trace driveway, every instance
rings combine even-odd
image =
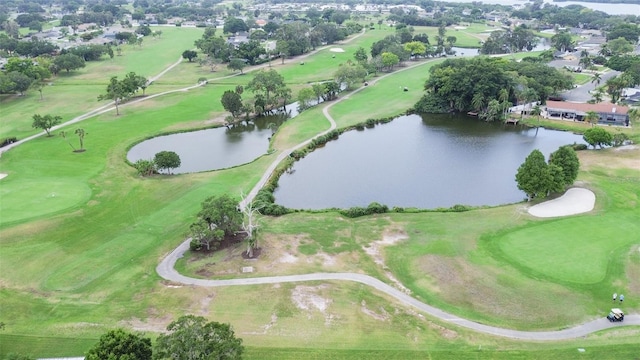
[[[613,70],[608,71],[608,72],[601,74],[601,80],[600,85],[590,82],[588,82],[573,89],[563,92],[561,95],[565,101],[585,103],[592,98],[590,91],[594,90],[598,86],[602,85],[609,79],[622,73],[621,72]]]

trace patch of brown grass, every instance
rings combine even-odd
[[[589,171],[595,168],[621,169],[622,168],[640,170],[640,146],[634,145],[630,146],[626,146],[601,150],[595,150],[581,151],[577,152],[580,162],[581,170]]]
[[[539,283],[532,287],[528,281],[521,281],[499,268],[483,267],[479,268],[461,258],[453,258],[436,255],[426,255],[419,259],[417,265],[419,271],[423,273],[425,278],[420,285],[437,293],[443,301],[453,306],[472,309],[476,312],[520,322],[528,323],[535,322],[542,325],[545,321],[556,316],[549,316],[550,312],[557,313],[557,317],[566,318],[568,323],[581,321],[570,314],[581,313],[574,308],[582,302],[575,299],[576,295],[569,290],[558,285],[546,283]]]
[[[637,298],[640,294],[640,244],[631,247],[629,255],[629,259],[627,263],[628,265],[626,269],[627,278],[629,282],[628,284],[628,288],[631,293],[627,294]]]

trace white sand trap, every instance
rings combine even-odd
[[[463,26],[455,26],[454,29],[459,30],[464,30],[468,28],[464,26]]]
[[[4,173],[0,173],[0,179],[6,178],[5,177],[9,174]]]
[[[528,211],[531,215],[544,218],[551,217],[556,217],[572,215],[588,212],[594,209],[595,203],[595,194],[590,190],[582,188],[571,188],[563,195],[561,197],[532,206]]]
[[[333,47],[329,49],[329,51],[339,53],[344,53],[345,51],[344,49],[340,48]]]

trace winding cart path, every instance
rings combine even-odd
[[[422,302],[410,296],[398,289],[368,275],[353,273],[316,273],[296,275],[244,278],[222,280],[200,279],[188,277],[178,273],[175,269],[175,263],[189,249],[190,239],[188,239],[161,261],[156,270],[161,277],[174,283],[207,287],[242,286],[296,282],[319,281],[351,281],[367,285],[394,298],[403,304],[411,306],[422,312],[450,323],[484,333],[499,336],[515,339],[543,341],[551,341],[571,339],[581,337],[604,329],[633,325],[640,325],[640,315],[626,315],[623,323],[611,323],[604,316],[589,322],[571,328],[555,331],[521,331],[490,326],[479,323],[456,316]]]

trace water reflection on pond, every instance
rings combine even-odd
[[[428,208],[449,207],[458,204],[478,206],[518,202],[526,197],[515,184],[515,173],[528,154],[534,149],[539,149],[547,156],[561,145],[584,142],[581,136],[568,132],[486,123],[474,118],[446,115],[433,115],[425,116],[411,115],[399,118],[390,123],[362,131],[348,132],[294,164],[292,171],[281,176],[275,195],[277,204],[300,209],[346,208],[354,206],[366,206],[373,201],[392,206]]]
[[[250,162],[267,152],[269,145],[269,140],[274,130],[273,126],[278,126],[283,122],[283,117],[270,116],[272,117],[259,118],[252,122],[239,124],[230,128],[223,127],[161,136],[144,141],[131,148],[127,155],[127,159],[133,163],[140,159],[153,159],[154,155],[161,151],[172,151],[177,153],[181,160],[181,166],[171,172],[175,174],[206,171],[226,168],[243,164]]]

